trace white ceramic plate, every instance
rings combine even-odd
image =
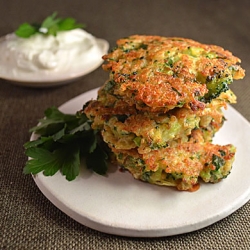
[[[86,170],[81,172],[80,176],[76,180],[69,182],[59,173],[51,177],[46,177],[39,173],[34,179],[37,185],[46,197],[57,207],[73,219],[84,225],[102,232],[119,235],[137,237],[154,237],[174,235],[188,232],[203,228],[224,218],[235,211],[247,202],[250,198],[250,168],[248,167],[250,160],[250,124],[235,110],[231,107],[224,113],[228,120],[215,138],[215,142],[222,144],[233,143],[237,148],[236,159],[231,174],[224,180],[216,184],[202,184],[199,190],[195,192],[182,192],[171,188],[152,185],[136,180],[128,173],[113,169],[110,169],[107,177],[99,176]],[[65,113],[74,113],[81,108],[84,103],[92,98],[96,98],[97,90],[95,89],[79,96],[67,102],[59,108]],[[33,134],[31,139],[35,139]]]
[[[0,59],[0,64],[6,65],[3,67],[9,67],[1,71],[0,72],[0,77],[16,85],[36,88],[47,87],[52,87],[67,84],[93,71],[99,67],[103,63],[102,56],[107,53],[109,48],[109,44],[106,40],[102,39],[96,39],[97,45],[100,51],[100,56],[95,56],[91,58],[91,60],[81,63],[81,67],[76,67],[69,70],[64,70],[66,71],[58,73],[59,72],[29,72],[21,74],[17,74],[15,75],[11,74],[12,69],[10,65],[4,61]]]

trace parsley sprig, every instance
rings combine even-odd
[[[81,159],[84,157],[86,161],[87,168],[101,175],[105,174],[107,170],[107,162],[108,156],[101,146],[100,143],[98,131],[91,129],[90,122],[84,113],[79,111],[75,115],[65,114],[60,111],[55,107],[52,107],[45,110],[45,117],[39,120],[39,125],[34,127],[29,131],[40,135],[36,140],[24,143],[25,153],[29,158],[23,170],[24,174],[36,174],[42,171],[45,176],[51,176],[60,171],[65,176],[67,180],[72,181],[79,175],[81,163]]]
[[[57,16],[57,12],[54,12],[54,13],[46,18],[45,19],[41,24],[30,24],[26,22],[20,25],[18,29],[15,32],[16,35],[23,38],[28,38],[33,35],[37,33],[43,34],[46,35],[51,35],[56,36],[58,32],[72,30],[78,28],[84,28],[85,26],[84,24],[76,23],[76,20],[72,18],[68,17],[69,18],[58,18]]]

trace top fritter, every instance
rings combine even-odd
[[[192,40],[175,37],[171,38],[156,36],[145,36],[135,35],[117,41],[117,47],[110,53],[102,58],[107,62],[103,65],[103,69],[110,72],[110,79],[106,82],[104,87],[106,91],[120,99],[121,98],[130,106],[135,105],[138,110],[145,110],[153,112],[166,112],[176,107],[181,107],[190,108],[193,110],[204,109],[207,102],[219,97],[221,93],[228,90],[228,84],[232,83],[234,79],[242,79],[245,75],[244,71],[239,65],[240,59],[232,55],[232,53],[218,46],[202,44]]]

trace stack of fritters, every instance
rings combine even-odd
[[[99,91],[97,99],[89,102],[84,111],[92,123],[92,128],[100,130],[104,141],[108,144],[118,164],[131,172],[134,178],[160,185],[175,186],[180,190],[194,190],[198,188],[199,177],[206,182],[217,182],[225,177],[230,173],[235,153],[235,147],[231,145],[215,145],[211,143],[214,135],[222,126],[225,119],[221,110],[228,103],[234,103],[237,99],[228,86],[235,79],[240,79],[244,77],[244,71],[239,65],[240,59],[218,46],[202,44],[189,39],[152,36],[143,36],[135,35],[117,41],[117,47],[111,52],[102,58],[107,62],[103,65],[103,69],[110,72],[109,78]]]

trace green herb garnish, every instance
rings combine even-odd
[[[72,30],[78,28],[83,28],[86,26],[83,24],[76,23],[76,20],[72,18],[68,17],[69,18],[58,18],[57,16],[57,12],[55,12],[50,16],[49,16],[40,24],[33,24],[25,23],[21,24],[17,30],[15,32],[16,35],[23,38],[28,38],[33,35],[37,33],[43,34],[46,35],[51,35],[56,36],[58,32]]]
[[[42,171],[45,176],[51,176],[60,171],[69,181],[73,180],[78,176],[80,171],[81,159],[85,156],[87,168],[90,169],[99,174],[104,175],[107,170],[107,161],[108,157],[106,153],[100,145],[99,140],[99,135],[98,131],[92,129],[90,122],[83,112],[78,112],[74,115],[64,114],[55,107],[50,107],[45,112],[45,117],[39,121],[39,125],[31,129],[30,132],[34,132],[39,135],[38,139],[25,143],[24,146],[26,156],[31,157],[27,162],[23,171],[26,174],[36,174]]]

